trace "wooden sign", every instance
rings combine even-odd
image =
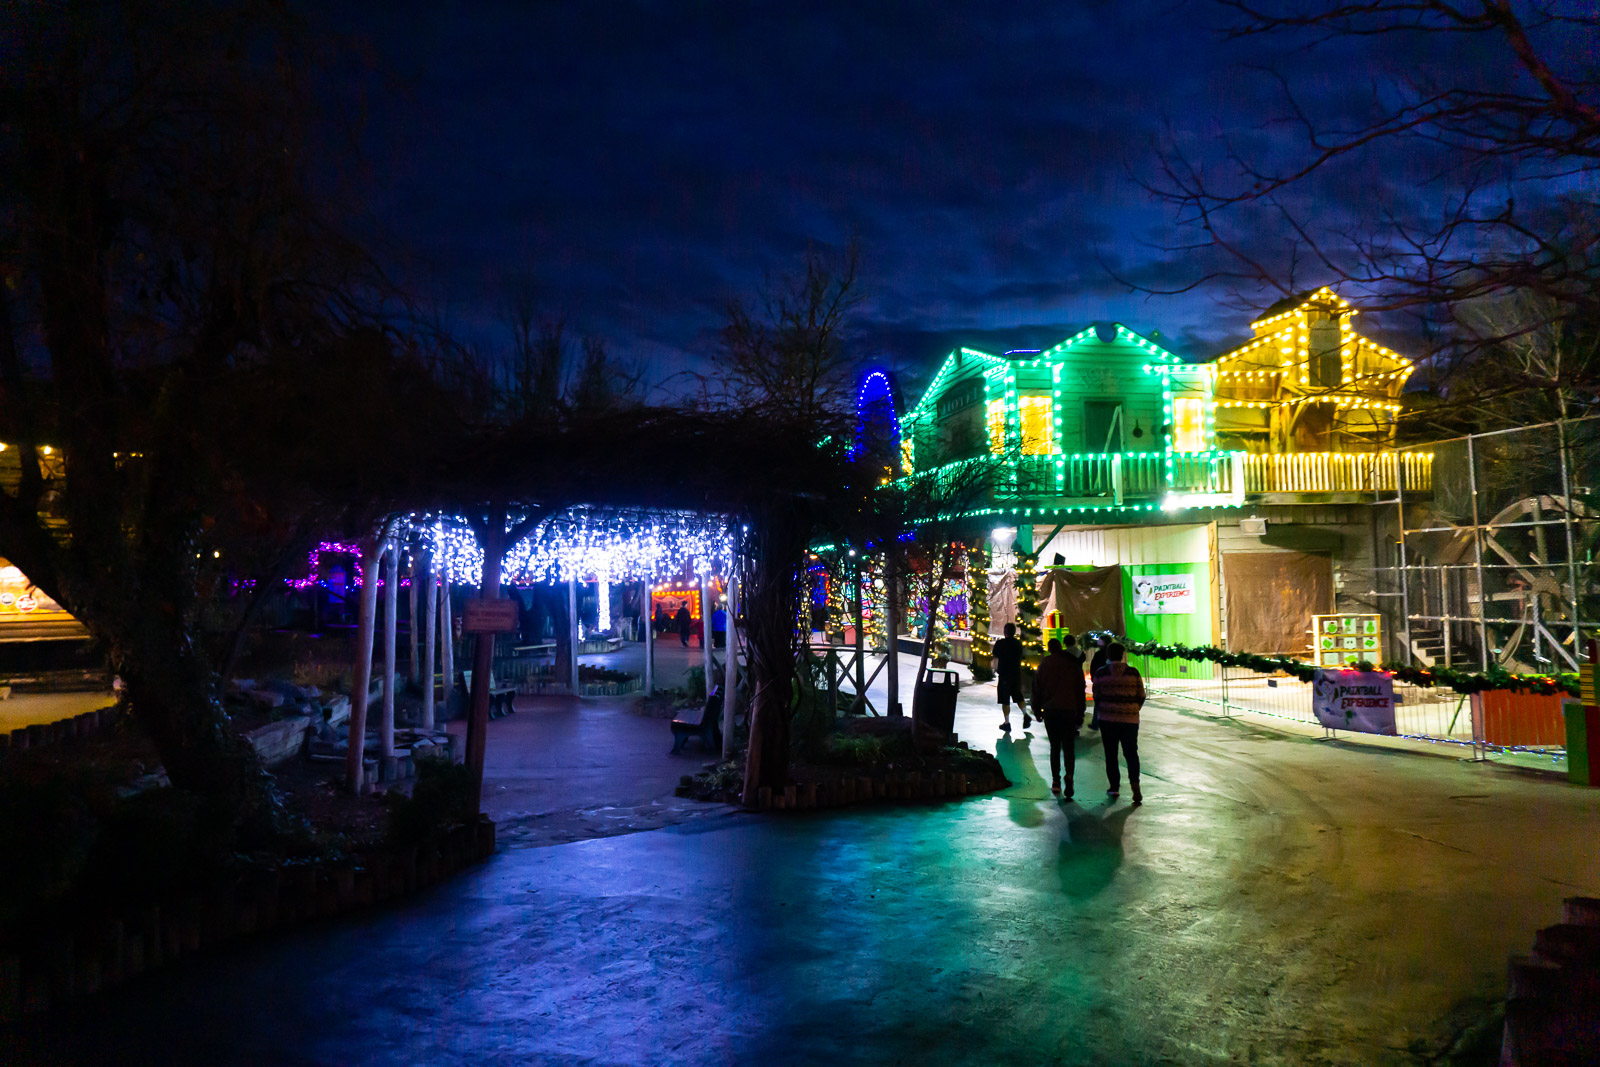
[[[491,634],[516,632],[519,627],[519,614],[517,601],[509,599],[497,599],[489,600],[475,598],[466,600],[462,629],[465,634]]]

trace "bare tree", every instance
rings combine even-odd
[[[1176,290],[1213,282],[1257,286],[1289,295],[1299,287],[1295,274],[1313,273],[1372,311],[1407,309],[1448,319],[1457,308],[1512,293],[1529,294],[1540,314],[1522,322],[1524,331],[1592,313],[1600,299],[1600,202],[1600,76],[1590,58],[1600,43],[1600,16],[1580,5],[1502,0],[1384,0],[1270,4],[1247,0],[1218,0],[1234,19],[1224,34],[1234,40],[1270,39],[1304,44],[1297,61],[1322,46],[1375,47],[1394,37],[1418,45],[1405,74],[1346,86],[1334,113],[1299,94],[1291,73],[1276,73],[1287,115],[1269,126],[1298,133],[1298,144],[1285,161],[1280,137],[1269,152],[1228,145],[1223,162],[1210,165],[1174,141],[1162,152],[1159,176],[1146,187],[1170,204],[1199,238],[1173,252],[1206,264]],[[1420,211],[1373,188],[1368,218],[1353,226],[1326,224],[1302,206],[1314,181],[1332,181],[1375,153],[1403,153],[1432,167]],[[1476,70],[1461,58],[1468,45],[1486,58]],[[1282,235],[1277,248],[1262,237],[1268,230]]]
[[[250,747],[232,733],[218,701],[215,660],[198,635],[209,593],[235,582],[268,582],[314,531],[365,524],[395,472],[380,432],[428,381],[366,312],[379,280],[362,253],[327,225],[304,174],[307,51],[287,10],[269,5],[187,5],[153,2],[28,5],[9,17],[13,48],[0,81],[0,135],[8,161],[0,181],[0,376],[5,443],[20,472],[0,495],[0,544],[29,577],[72,611],[104,645],[134,713],[155,741],[173,784],[206,795],[219,811],[261,830],[277,824],[274,795]],[[360,388],[358,412],[341,402]]]
[[[748,485],[748,527],[741,542],[743,604],[751,657],[752,699],[744,794],[745,804],[754,804],[761,787],[782,788],[788,769],[792,688],[806,630],[799,625],[805,592],[804,563],[809,542],[829,511],[828,493],[843,492],[847,430],[850,425],[852,365],[847,344],[848,315],[858,301],[856,251],[853,246],[841,256],[809,253],[802,274],[776,285],[755,310],[742,301],[729,305],[717,375],[701,379],[715,408],[744,420],[756,420],[787,450],[803,449],[815,483],[833,483],[819,493],[785,485],[751,469],[762,484]]]

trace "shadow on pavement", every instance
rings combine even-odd
[[[1125,822],[1135,809],[1131,806],[1120,806],[1114,809],[1102,805],[1094,809],[1085,809],[1067,801],[1061,805],[1068,818],[1067,828],[1058,848],[1057,871],[1063,895],[1075,900],[1083,900],[1098,894],[1110,884],[1124,857],[1122,839]]]

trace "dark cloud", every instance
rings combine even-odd
[[[1210,262],[1203,253],[1173,256],[1170,246],[1194,239],[1134,179],[1154,172],[1153,146],[1168,136],[1203,160],[1225,160],[1227,143],[1271,157],[1293,133],[1265,123],[1277,89],[1247,68],[1275,59],[1262,43],[1224,44],[1209,30],[1210,8],[1162,3],[1035,5],[616,3],[449,5],[387,2],[341,9],[336,28],[371,44],[378,75],[367,82],[367,152],[374,178],[367,222],[394,237],[398,273],[445,303],[492,348],[495,312],[511,284],[528,284],[578,331],[605,335],[616,350],[656,361],[664,375],[710,353],[722,307],[796,265],[808,247],[860,241],[865,271],[859,338],[868,354],[912,374],[926,373],[958,342],[982,348],[1044,347],[1093,320],[1120,320],[1143,333],[1158,329],[1186,354],[1202,357],[1238,338],[1249,315],[1222,303],[1219,286],[1158,298],[1129,287],[1177,288]],[[1328,217],[1358,223],[1385,177],[1375,169],[1366,190],[1345,183],[1323,188]],[[1317,92],[1339,97],[1338,55],[1308,69]],[[1269,258],[1283,237],[1268,221],[1248,241]],[[1261,307],[1277,294],[1243,294]]]

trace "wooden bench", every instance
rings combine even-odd
[[[720,753],[722,744],[721,720],[723,707],[723,700],[720,687],[715,687],[703,704],[697,717],[691,719],[687,717],[691,712],[675,717],[670,724],[674,740],[671,754],[678,754],[690,737],[698,737],[703,747]]]
[[[494,719],[515,713],[514,700],[518,690],[514,686],[498,685],[491,674],[489,689],[489,718]],[[462,672],[465,691],[468,695],[470,709],[470,695],[472,691],[472,676],[474,672],[469,669]]]

